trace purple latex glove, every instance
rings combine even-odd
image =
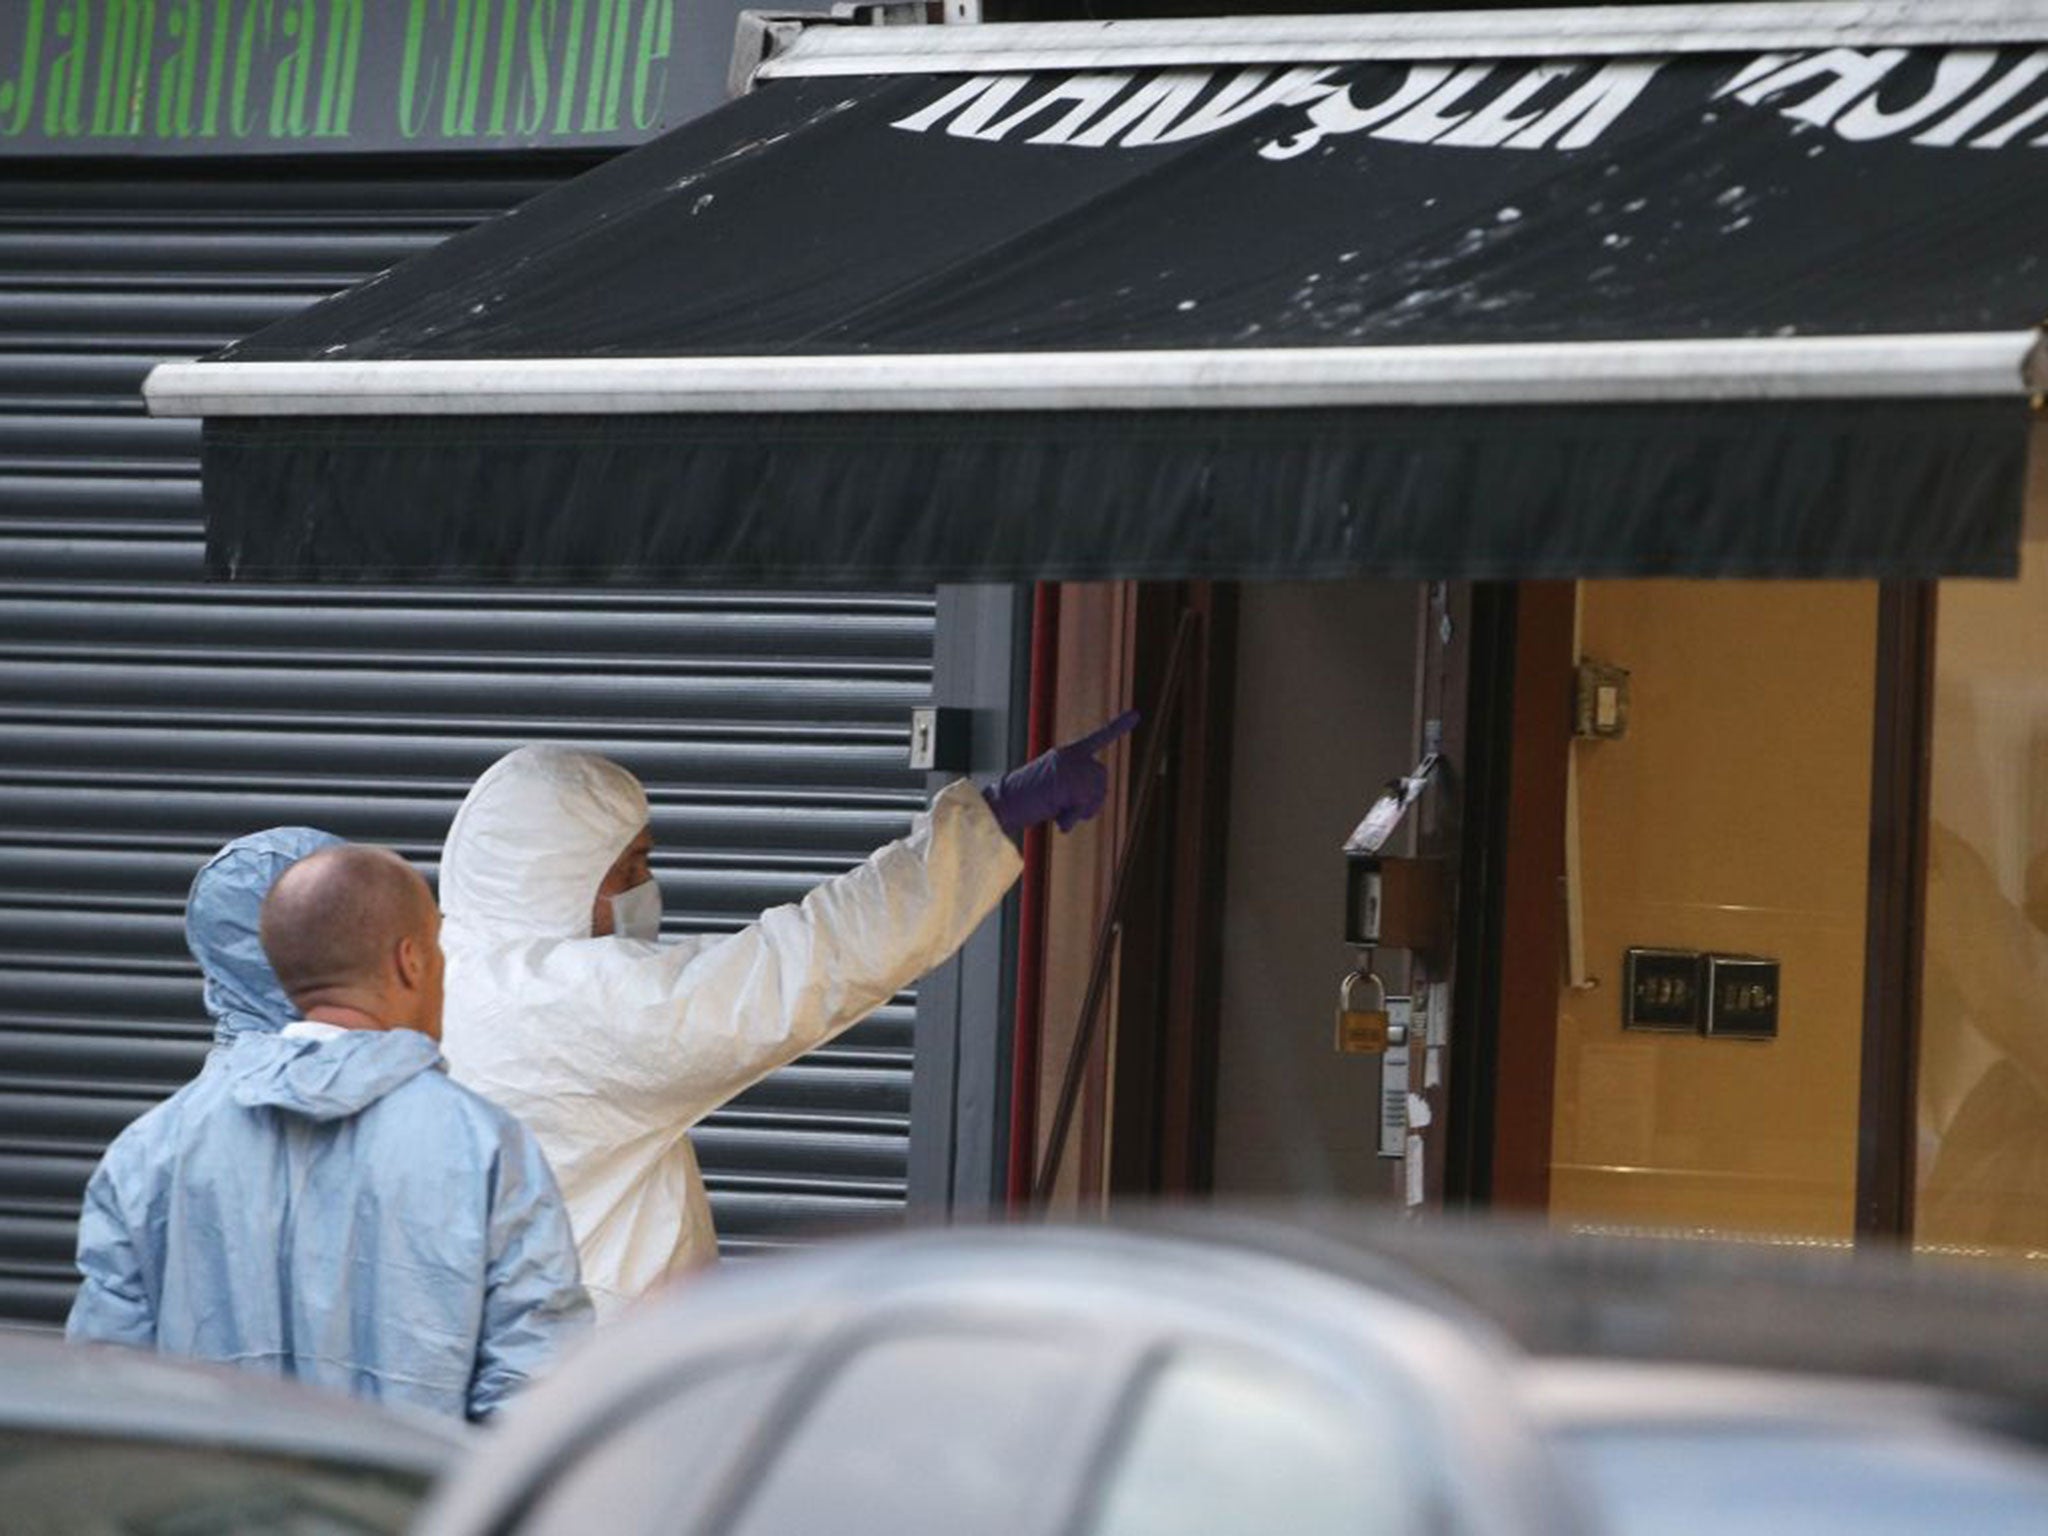
[[[1108,773],[1095,756],[1134,729],[1140,720],[1139,711],[1125,713],[1085,737],[1046,752],[984,789],[984,797],[1004,832],[1014,839],[1029,827],[1051,819],[1064,832],[1096,815],[1102,808],[1108,789]]]

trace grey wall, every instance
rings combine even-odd
[[[1337,989],[1353,958],[1342,942],[1343,841],[1385,781],[1413,765],[1418,586],[1390,581],[1293,584],[1246,584],[1242,593],[1227,871],[1216,1174],[1218,1196],[1387,1196],[1397,1164],[1376,1159],[1379,1058],[1338,1055],[1332,1045]]]

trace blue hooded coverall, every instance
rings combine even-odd
[[[84,1281],[66,1325],[69,1338],[126,1343],[325,1384],[365,1397],[475,1418],[486,1417],[590,1322],[566,1213],[538,1144],[513,1117],[447,1079],[436,1043],[414,1030],[346,1031],[331,1039],[282,1038],[276,1033],[295,1017],[255,937],[262,898],[286,866],[335,838],[305,829],[277,829],[230,843],[195,879],[187,909],[188,942],[206,977],[205,996],[220,1041],[195,1081],[130,1126],[110,1148],[88,1186],[77,1255]]]

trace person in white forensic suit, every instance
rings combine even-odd
[[[453,821],[439,866],[447,976],[443,1047],[454,1078],[520,1117],[540,1141],[567,1201],[587,1287],[602,1322],[669,1276],[712,1261],[717,1251],[709,1203],[687,1131],[749,1085],[852,1026],[958,948],[1001,899],[1022,868],[1014,839],[1041,820],[1068,828],[1100,810],[1108,779],[1096,755],[1137,723],[1129,714],[1084,739],[1047,753],[983,790],[961,780],[943,789],[902,840],[735,933],[660,941],[661,896],[648,866],[653,847],[645,789],[627,769],[590,753],[553,745],[524,746],[499,759],[473,785]]]

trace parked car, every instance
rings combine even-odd
[[[174,1361],[127,1349],[77,1346],[27,1335],[0,1335],[0,1530],[11,1536],[396,1536],[408,1530],[431,1485],[477,1438],[461,1425],[433,1418],[384,1412],[348,1400],[227,1369]]]
[[[1075,1533],[1079,1536],[1468,1533],[2048,1530],[2048,1304],[2038,1289],[1992,1277],[1946,1275],[1707,1246],[1563,1242],[1537,1233],[1394,1226],[1350,1231],[1207,1222],[1165,1230],[989,1229],[906,1235],[734,1268],[645,1305],[543,1383],[439,1490],[422,1517],[422,1536],[638,1536],[643,1533]]]
[[[1583,1239],[1481,1223],[1426,1227],[1336,1222],[1310,1229],[1239,1234],[1340,1272],[1364,1253],[1374,1266],[1394,1262],[1424,1287],[1483,1314],[1512,1337],[1524,1360],[1516,1373],[1522,1405],[1585,1491],[1607,1531],[1675,1536],[1728,1532],[1772,1536],[1837,1529],[1878,1536],[1937,1530],[2001,1535],[2048,1531],[2048,1292],[2038,1277],[1931,1257],[1712,1241]]]

